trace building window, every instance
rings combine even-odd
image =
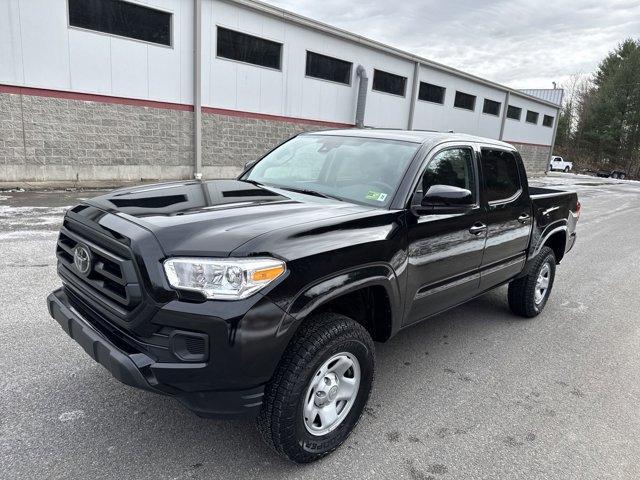
[[[548,115],[544,115],[543,120],[543,126],[548,127],[553,127],[554,117]]]
[[[405,96],[407,78],[402,76],[393,74],[379,70],[374,69],[374,73],[372,87],[373,90],[387,93],[400,96]]]
[[[322,79],[340,83],[350,86],[351,80],[352,63],[347,61],[307,51],[306,62],[306,75],[310,77]]]
[[[119,0],[68,0],[69,25],[75,27],[167,46],[171,46],[171,30],[172,14],[140,5]]]
[[[483,112],[483,113],[492,115],[499,116],[500,113],[501,103],[499,102],[487,99],[484,99]]]
[[[217,56],[233,60],[251,64],[281,70],[281,58],[282,44],[274,41],[264,39],[251,35],[231,30],[221,27],[217,27]]]
[[[456,90],[454,105],[454,107],[465,109],[473,111],[475,107],[476,96],[457,91]]]
[[[508,105],[507,113],[507,117],[511,119],[518,120],[518,122],[521,118],[522,108],[517,107],[510,105]]]
[[[418,97],[419,100],[421,100],[440,104],[444,104],[445,93],[446,89],[443,87],[423,82],[420,82]]]
[[[534,124],[537,124],[538,122],[539,113],[537,112],[532,111],[528,110],[526,116],[526,122]]]

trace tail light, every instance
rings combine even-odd
[[[581,207],[581,203],[578,201],[576,205],[575,213],[578,218],[580,217]]]

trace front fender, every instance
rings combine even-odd
[[[364,288],[374,286],[382,286],[386,291],[390,304],[392,327],[392,335],[400,328],[402,314],[402,306],[399,283],[395,272],[392,267],[386,264],[371,264],[344,270],[323,278],[307,286],[295,296],[288,309],[287,321],[283,322],[281,329],[289,329],[293,322],[299,323],[324,304],[345,294]]]

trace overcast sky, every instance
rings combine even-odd
[[[602,58],[620,42],[629,37],[640,38],[640,0],[556,1],[522,0],[452,0],[446,1],[422,0],[265,0],[269,3],[350,31],[427,58],[515,88],[552,88],[552,80],[562,84],[573,73],[592,73]]]

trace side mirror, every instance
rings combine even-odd
[[[421,215],[432,213],[461,213],[472,207],[474,203],[473,199],[473,195],[470,190],[448,185],[432,185],[417,204],[418,198],[414,198],[412,209],[416,214]]]

